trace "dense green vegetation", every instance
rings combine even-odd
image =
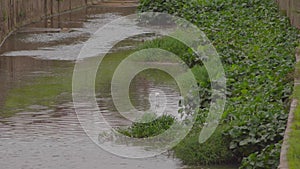
[[[203,123],[208,106],[210,90],[208,83],[199,83],[201,88],[200,93],[205,102],[201,103],[201,107],[194,130],[174,149],[175,155],[181,159],[183,163],[193,165],[219,163],[231,163],[235,161],[241,163],[240,168],[277,168],[279,161],[280,148],[287,121],[290,97],[292,93],[295,48],[298,43],[299,32],[289,24],[287,17],[281,15],[274,0],[200,0],[195,1],[185,0],[170,1],[166,0],[141,0],[140,11],[148,11],[163,12],[183,17],[195,24],[206,34],[216,48],[220,55],[225,69],[228,83],[227,103],[221,124],[209,141],[201,145],[197,141],[197,137]],[[173,52],[181,57],[191,68],[202,64],[194,62],[192,53],[187,49],[173,42],[161,42],[160,41],[171,41],[163,38],[146,44],[147,47],[159,47]],[[180,50],[171,51],[175,48]],[[166,48],[166,44],[171,45]]]

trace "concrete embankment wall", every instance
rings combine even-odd
[[[286,14],[290,19],[292,24],[298,28],[300,29],[300,0],[277,0],[277,1],[279,5],[280,10]]]
[[[39,20],[45,16],[49,16],[63,12],[82,7],[86,6],[98,0],[0,0],[0,47],[1,43],[8,34],[17,27],[21,26],[28,23]]]
[[[292,101],[288,120],[287,128],[285,133],[284,140],[282,146],[280,158],[280,165],[277,169],[289,169],[289,167],[287,155],[289,147],[289,135],[291,131],[291,127],[294,120],[294,114],[296,107],[299,102],[295,97]],[[280,10],[289,17],[292,25],[300,29],[300,0],[277,0]],[[296,53],[296,60],[298,64],[300,61],[300,53],[299,55],[300,48],[299,48]],[[295,76],[294,83],[294,87],[298,86],[299,82],[298,77]],[[296,72],[299,71],[296,67]]]

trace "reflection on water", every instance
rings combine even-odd
[[[76,58],[81,47],[94,31],[115,18],[133,13],[135,9],[131,8],[108,8],[94,7],[78,11],[26,26],[10,37],[0,50],[0,166],[7,169],[24,168],[52,168],[67,169],[72,168],[76,169],[86,168],[90,169],[95,168],[129,169],[147,168],[151,169],[156,168],[169,169],[182,168],[179,161],[164,155],[148,159],[135,160],[120,158],[103,151],[91,142],[83,131],[77,119],[73,106],[71,94],[72,80],[72,73],[74,66],[74,58]],[[97,100],[102,113],[113,127],[126,126],[132,124],[118,114],[112,102],[110,91],[110,84],[113,71],[121,61],[131,51],[124,51],[143,41],[140,37],[125,40],[115,48],[120,52],[115,52],[106,56],[99,70],[96,87]],[[130,89],[131,101],[136,108],[142,110],[150,108],[149,95],[152,91],[161,90],[175,103],[179,96],[176,84],[167,74],[148,71],[140,74],[133,80]],[[176,104],[169,111],[176,110]],[[60,28],[68,28],[66,33]]]

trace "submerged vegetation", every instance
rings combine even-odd
[[[64,66],[71,68],[64,68],[58,67],[51,71],[52,75],[44,75],[39,77],[31,76],[27,79],[23,80],[24,84],[18,86],[9,90],[7,98],[5,100],[3,107],[0,108],[0,118],[8,118],[21,111],[30,111],[32,106],[32,105],[36,105],[43,106],[51,108],[59,102],[60,103],[71,98],[71,87],[72,83],[71,78],[72,64],[65,64]]]
[[[188,165],[210,164],[221,164],[239,162],[242,169],[259,168],[270,169],[277,168],[279,161],[280,149],[287,121],[290,97],[293,89],[293,76],[295,57],[295,49],[298,43],[299,32],[290,25],[287,17],[281,15],[274,0],[241,0],[237,1],[229,0],[211,0],[207,1],[201,0],[194,1],[186,0],[169,1],[165,0],[141,0],[140,11],[164,12],[182,17],[197,25],[208,37],[219,53],[225,70],[228,83],[227,104],[221,123],[214,135],[208,141],[202,145],[198,143],[198,135],[209,107],[210,90],[209,85],[209,80],[199,78],[200,94],[203,100],[197,121],[191,133],[178,145],[174,149],[175,155]],[[201,63],[196,63],[191,52],[185,46],[169,38],[160,38],[145,44],[143,48],[161,48],[173,52],[184,60],[191,68],[201,70]],[[141,126],[134,125],[130,130],[135,131]],[[196,77],[200,77],[197,71],[193,71]]]

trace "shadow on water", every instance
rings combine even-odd
[[[117,169],[122,168],[162,168],[166,169],[183,168],[178,160],[163,155],[148,159],[136,160],[120,158],[98,149],[87,137],[80,126],[74,110],[71,96],[72,88],[72,76],[76,58],[84,42],[100,27],[118,17],[134,13],[135,8],[110,8],[92,7],[66,14],[25,26],[9,38],[0,50],[0,166],[7,169],[14,168],[109,168]],[[114,70],[125,57],[130,54],[135,46],[150,37],[142,36],[128,39],[116,45],[115,50],[106,56],[99,69],[96,82],[96,88],[97,100],[102,113],[108,120],[111,125],[117,127],[132,124],[118,114],[112,102],[110,91],[111,78]],[[131,101],[137,109],[149,108],[149,93],[155,89],[163,90],[170,99],[177,99],[179,95],[177,86],[173,79],[162,72],[152,71],[146,71],[139,74],[131,83],[130,90]],[[213,169],[227,169],[235,167],[224,168],[216,167],[206,167]]]

